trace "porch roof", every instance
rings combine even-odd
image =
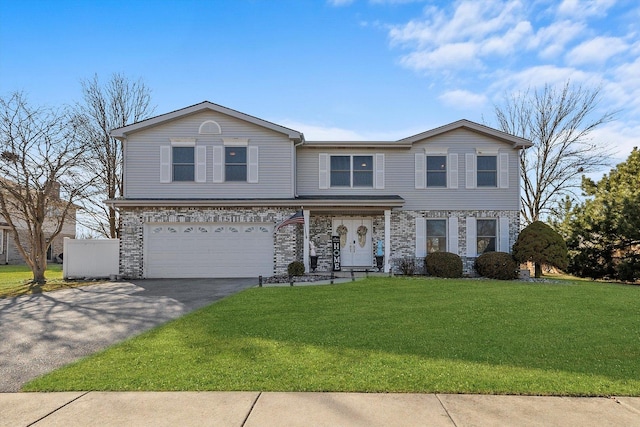
[[[380,210],[385,208],[389,209],[402,206],[406,202],[402,197],[395,195],[347,195],[325,195],[321,196],[300,196],[292,198],[246,199],[195,199],[191,198],[177,199],[156,199],[152,198],[130,199],[112,199],[104,201],[107,205],[118,207],[187,207],[191,206],[208,207],[266,207],[270,206],[281,207],[301,207],[316,210],[333,210],[337,208],[348,209],[371,209]]]

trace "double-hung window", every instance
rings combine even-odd
[[[426,250],[427,254],[435,252],[447,252],[447,223],[446,219],[426,219],[426,243],[427,247]]]
[[[477,219],[476,223],[477,225],[477,254],[479,255],[486,252],[496,251],[497,229],[497,221],[494,219]]]
[[[447,157],[444,155],[426,155],[426,187],[447,187]]]
[[[344,156],[330,156],[330,181],[331,187],[373,187],[373,156],[354,155]]]
[[[172,157],[173,181],[194,181],[195,173],[194,147],[192,146],[184,147],[186,146],[174,146],[172,149]]]
[[[477,158],[477,187],[497,187],[497,156],[486,156],[479,155]]]
[[[225,181],[247,181],[247,147],[227,146],[225,149]]]

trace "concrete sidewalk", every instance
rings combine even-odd
[[[125,425],[142,426],[310,426],[591,426],[640,426],[640,398],[584,398],[427,394],[303,393],[252,392],[68,392],[64,393],[0,393],[0,426],[121,426]]]

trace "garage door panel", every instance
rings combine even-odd
[[[145,236],[145,253],[146,277],[152,278],[169,277],[252,277],[260,275],[271,275],[273,270],[273,239],[271,226],[267,224],[197,224],[193,225],[157,224],[147,224]]]

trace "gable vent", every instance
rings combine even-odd
[[[221,129],[220,125],[216,122],[212,120],[207,120],[200,125],[199,130],[199,134],[221,134]]]

